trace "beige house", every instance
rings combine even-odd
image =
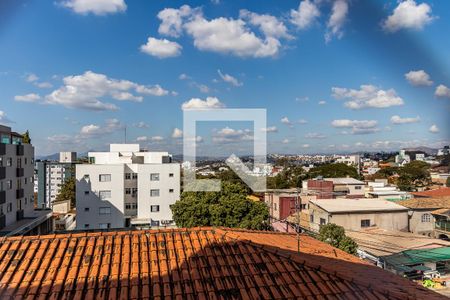
[[[408,208],[389,201],[374,199],[329,199],[311,200],[309,203],[310,225],[310,230],[319,231],[321,225],[332,223],[342,226],[347,230],[359,231],[359,230],[375,226],[382,229],[391,230],[407,231],[408,227]]]

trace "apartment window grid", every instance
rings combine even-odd
[[[110,182],[111,180],[111,174],[100,174],[99,177],[99,181],[102,182]]]
[[[132,173],[132,179],[135,180],[138,178],[138,174],[136,173]]]
[[[111,208],[109,207],[99,207],[99,215],[110,215],[111,213]]]
[[[151,205],[151,212],[159,212],[160,210],[160,206],[158,205]]]
[[[151,189],[150,192],[150,196],[153,197],[158,197],[160,194],[160,190],[158,189]]]
[[[159,181],[160,179],[160,174],[158,173],[151,173],[150,176],[150,180],[153,181]]]
[[[431,222],[431,215],[429,214],[423,214],[421,217],[421,222],[425,223],[430,222]]]
[[[131,178],[131,173],[125,173],[125,180],[130,180]]]
[[[104,191],[99,191],[98,195],[101,200],[110,199],[111,197],[111,190],[102,190]]]

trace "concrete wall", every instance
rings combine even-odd
[[[417,234],[424,234],[422,235],[432,236],[433,231],[434,227],[433,222],[433,217],[431,214],[431,209],[430,211],[416,210],[417,211],[413,211],[413,213],[411,217],[410,218],[410,231]],[[422,216],[424,215],[426,214],[430,215],[430,221],[428,222],[422,222]]]

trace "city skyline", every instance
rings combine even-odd
[[[136,142],[151,150],[166,150],[175,154],[181,153],[182,113],[184,109],[207,108],[267,108],[268,153],[319,153],[396,150],[403,147],[424,146],[438,148],[449,143],[450,82],[448,53],[450,42],[442,37],[443,29],[450,26],[450,4],[437,1],[313,1],[260,2],[253,1],[234,3],[222,1],[167,2],[95,1],[71,1],[6,1],[0,35],[0,88],[0,123],[22,131],[29,130],[38,156],[69,150],[81,152],[105,149],[109,143],[124,142],[124,131],[127,127],[127,142]],[[251,123],[218,122],[199,126],[199,154],[210,155],[249,154],[248,148],[253,135]]]

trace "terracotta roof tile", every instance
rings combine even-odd
[[[416,197],[443,197],[450,196],[450,187],[441,187],[441,188],[430,190],[418,192],[413,192],[412,194]]]
[[[0,243],[0,298],[54,299],[151,299],[280,299],[304,298],[309,299],[440,299],[438,295],[400,277],[364,263],[357,258],[307,236],[300,237],[301,253],[297,253],[296,235],[231,229],[196,228],[189,230],[130,231],[65,234],[33,237],[7,238]]]

